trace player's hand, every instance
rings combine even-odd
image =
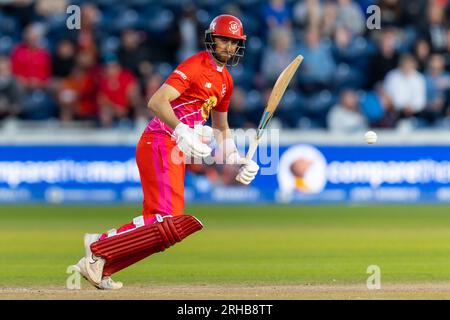
[[[197,135],[198,136],[200,141],[205,144],[209,146],[212,149],[214,149],[215,143],[216,145],[213,128],[205,125],[197,124],[194,126],[194,131]]]
[[[241,183],[247,185],[251,183],[253,181],[257,174],[259,170],[259,166],[256,162],[252,160],[248,160],[247,158],[241,157],[238,161],[241,165],[241,167],[237,176],[236,175],[236,180]]]
[[[183,123],[179,123],[176,127],[174,131],[176,142],[180,150],[188,157],[192,157],[200,159],[205,158],[211,154],[212,150],[210,147],[200,141],[198,136],[192,128],[187,125]]]

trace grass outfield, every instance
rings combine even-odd
[[[378,265],[381,269],[382,288],[392,288],[391,293],[377,289],[377,298],[426,298],[430,297],[450,298],[450,206],[190,206],[186,211],[197,216],[205,225],[204,229],[164,252],[155,255],[117,274],[114,278],[123,281],[131,291],[121,290],[123,296],[127,292],[136,294],[136,288],[147,294],[144,298],[159,298],[151,295],[152,287],[163,298],[342,298],[365,298],[368,265]],[[82,240],[84,232],[101,232],[128,222],[139,214],[140,206],[2,206],[0,210],[0,298],[40,297],[38,287],[59,293],[70,292],[65,289],[67,267],[77,262],[83,254]],[[333,294],[333,288],[352,289],[362,292],[355,296],[349,294],[342,296]],[[397,293],[409,286],[411,292],[418,291],[416,295],[410,296]],[[89,298],[98,291],[83,289]],[[170,295],[171,288],[177,288],[177,295]],[[90,288],[83,279],[82,288]],[[434,295],[426,295],[428,286]],[[288,288],[284,291],[279,293],[277,288]],[[310,295],[300,295],[305,289]],[[234,296],[226,294],[235,290]]]

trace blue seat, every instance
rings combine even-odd
[[[160,36],[163,32],[167,31],[172,24],[175,18],[174,14],[171,10],[165,9],[157,10],[153,12],[146,11],[146,12],[140,15],[140,21],[144,23],[146,30],[153,34]]]
[[[117,37],[113,36],[109,36],[101,40],[100,47],[100,49],[102,53],[106,53],[108,52],[110,53],[117,52],[118,49],[120,45],[120,39]]]
[[[171,74],[175,67],[170,64],[165,62],[161,62],[163,63],[158,63],[155,65],[155,69],[156,73],[160,75],[161,77],[165,79],[166,78]]]
[[[115,24],[115,32],[119,32],[127,28],[135,28],[138,26],[139,22],[139,15],[137,11],[132,9],[127,9],[120,15],[120,19]]]
[[[263,98],[261,92],[258,90],[253,89],[249,91],[246,98],[246,105],[247,109],[251,110],[256,109],[260,109],[263,104]]]
[[[243,64],[238,64],[237,66],[230,68],[229,69],[231,75],[234,81],[235,85],[242,87],[246,90],[248,90],[251,88],[253,73],[246,66],[245,68]]]
[[[0,15],[0,29],[3,34],[6,34],[12,36],[15,34],[21,34],[21,30],[20,30],[18,21],[16,18],[6,15]]]
[[[44,120],[56,117],[57,111],[57,107],[56,103],[53,98],[50,94],[42,90],[32,90],[34,91],[27,92],[24,96],[24,101],[23,105],[24,109],[21,118],[28,120]]]
[[[244,10],[252,10],[259,9],[261,2],[260,0],[237,0],[237,2],[243,9]]]
[[[304,109],[307,115],[314,116],[319,116],[325,115],[331,107],[337,100],[336,96],[329,90],[322,90],[312,94],[305,99]]]
[[[15,43],[11,37],[7,35],[2,35],[4,36],[0,36],[0,55],[7,55],[9,56],[15,44]]]
[[[365,84],[365,78],[363,74],[360,70],[342,62],[338,67],[334,77],[333,85],[334,83],[334,89],[338,91],[344,87],[363,88]]]

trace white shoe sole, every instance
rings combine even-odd
[[[80,264],[83,264],[84,261],[81,261],[85,258],[82,258],[79,262],[78,264],[74,265],[75,270],[87,281],[93,286],[98,289],[101,290],[117,290],[122,288],[123,286],[122,282],[118,281],[119,282],[113,282],[116,284],[113,286],[107,286],[107,285],[103,283],[103,278],[100,283],[95,283],[95,282],[91,280],[84,267],[80,267]]]

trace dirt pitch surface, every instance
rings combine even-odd
[[[175,285],[127,286],[117,291],[104,291],[95,289],[84,283],[80,290],[71,290],[60,287],[0,287],[0,299],[18,299],[22,300],[31,299],[57,299],[61,300],[80,299],[84,300],[99,299],[113,300],[118,299],[124,300],[129,299],[138,300],[142,299],[149,300],[184,300],[237,299],[250,300],[267,299],[271,300],[278,299],[298,300],[307,299],[317,299],[321,300],[340,299],[350,300],[368,299],[450,299],[450,283],[430,284],[383,284],[380,289],[369,290],[365,285],[271,285],[264,286],[256,285]]]

